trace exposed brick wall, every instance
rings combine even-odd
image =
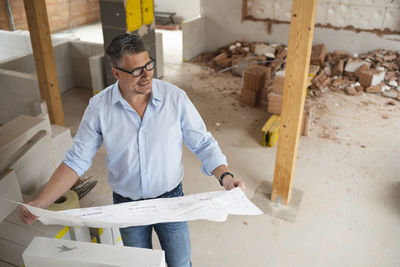
[[[5,0],[0,0],[0,27],[1,29],[10,30],[11,28],[9,23],[7,7],[6,2]]]
[[[99,0],[46,0],[46,4],[50,28],[53,33],[88,24],[100,21],[100,17]],[[12,11],[14,24],[16,30],[28,30],[23,0],[12,0],[10,3]],[[10,30],[7,8],[5,0],[0,0],[0,29]]]

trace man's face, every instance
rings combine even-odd
[[[112,67],[112,71],[115,77],[118,79],[121,92],[123,95],[130,94],[135,94],[146,95],[151,93],[152,87],[152,80],[154,72],[154,69],[149,71],[143,68],[143,72],[139,77],[134,77],[130,74],[122,71]],[[127,71],[131,71],[139,67],[143,67],[151,61],[148,52],[140,52],[142,53],[136,54],[125,55],[122,59],[118,67]]]

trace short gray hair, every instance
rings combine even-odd
[[[120,34],[113,38],[106,48],[105,52],[110,61],[112,66],[117,66],[125,55],[136,54],[147,51],[147,50],[142,40],[137,36],[132,34],[124,33],[125,34]]]

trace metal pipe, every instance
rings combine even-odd
[[[9,20],[12,32],[13,31],[15,31],[15,27],[13,19],[12,12],[9,0],[6,0],[7,7],[8,11]]]

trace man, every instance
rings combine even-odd
[[[113,203],[119,203],[161,197],[175,197],[183,195],[181,181],[183,177],[183,171],[181,159],[183,140],[187,146],[202,161],[202,171],[209,176],[214,175],[226,190],[238,187],[245,189],[244,183],[236,179],[228,172],[226,160],[214,138],[206,129],[203,121],[184,91],[170,84],[153,78],[155,62],[149,55],[141,39],[131,34],[122,34],[115,37],[105,49],[112,66],[112,73],[118,81],[92,98],[86,110],[74,140],[73,146],[69,149],[63,162],[57,169],[40,195],[29,205],[45,208],[51,204],[71,187],[82,174],[90,167],[93,157],[103,142],[107,153],[106,164],[109,171],[109,183],[113,190]],[[190,241],[187,221],[143,226],[120,228],[123,243],[128,246],[152,248],[151,237],[153,227],[158,235],[162,247],[166,254],[166,261],[169,267],[178,266],[191,266],[190,257]],[[20,216],[26,223],[30,224],[37,218],[21,206]]]

